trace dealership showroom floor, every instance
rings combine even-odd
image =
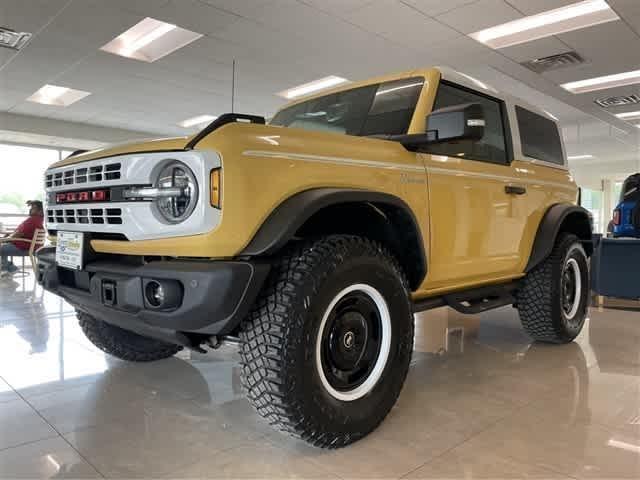
[[[416,344],[408,379],[397,405],[377,431],[350,447],[330,451],[313,448],[272,430],[253,412],[240,387],[237,348],[229,346],[206,355],[182,352],[172,359],[146,364],[129,364],[113,359],[96,349],[79,330],[73,309],[58,298],[33,287],[33,277],[0,282],[0,477],[5,478],[134,478],[400,478],[639,478],[640,470],[640,324],[637,312],[592,308],[586,326],[576,342],[560,346],[534,344],[524,335],[514,310],[509,307],[477,316],[464,316],[442,309],[416,317]]]
[[[381,479],[640,479],[640,17],[640,0],[0,0],[0,479],[88,478]],[[523,327],[518,309],[529,315],[528,332],[556,341],[588,315],[577,339],[561,345],[532,340]],[[12,239],[40,221],[20,252]],[[304,438],[277,431],[264,416]],[[74,306],[84,303],[85,318],[82,328]],[[126,362],[96,346],[142,361]]]

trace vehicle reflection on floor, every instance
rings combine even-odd
[[[417,317],[415,351],[408,380],[398,403],[377,431],[351,447],[333,452],[315,449],[275,432],[255,415],[244,398],[239,381],[239,359],[234,347],[226,347],[206,355],[182,352],[176,358],[149,364],[128,364],[108,357],[87,342],[75,321],[73,309],[58,298],[33,288],[32,277],[0,280],[0,478],[9,477],[246,477],[408,478],[541,477],[640,477],[640,314],[612,310],[594,311],[578,341],[562,346],[532,344],[519,325],[516,312],[509,307],[477,316],[464,316],[443,308]]]

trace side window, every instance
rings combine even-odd
[[[522,147],[522,152],[525,156],[552,163],[559,165],[565,165],[559,132],[557,126],[553,121],[519,106],[516,106],[516,114]]]
[[[380,134],[392,135],[406,134],[424,83],[424,78],[420,77],[411,78],[388,82],[379,85],[365,123],[360,134],[364,136]]]
[[[507,164],[508,160],[503,113],[502,102],[441,81],[436,95],[433,110],[472,103],[478,103],[483,106],[485,118],[485,133],[481,140],[477,141],[464,140],[460,141],[453,141],[434,145],[429,147],[429,152],[442,155],[465,158],[500,164]]]

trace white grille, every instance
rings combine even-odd
[[[45,188],[59,187],[64,186],[71,186],[79,184],[88,185],[110,180],[119,180],[121,177],[121,163],[109,163],[85,167],[73,167],[45,174]]]
[[[115,224],[119,225],[123,223],[122,218],[122,212],[121,208],[80,208],[59,207],[47,209],[47,221],[52,224],[54,223],[59,224]]]
[[[120,234],[133,241],[203,234],[215,228],[220,221],[221,212],[206,201],[211,169],[222,167],[220,158],[215,151],[194,151],[160,152],[134,153],[76,163],[52,168],[45,173],[46,196],[53,201],[46,206],[45,218],[48,230]],[[199,201],[193,213],[177,227],[169,227],[155,212],[153,202],[131,200],[54,203],[56,193],[83,192],[97,189],[113,191],[113,187],[139,186],[153,186],[157,180],[157,171],[161,165],[175,160],[185,163],[195,175],[199,188]]]

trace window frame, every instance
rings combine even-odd
[[[507,103],[504,99],[498,98],[446,79],[441,78],[435,93],[433,103],[430,111],[432,114],[441,85],[443,85],[460,90],[464,92],[476,95],[497,103],[499,107],[505,146],[505,162],[494,162],[486,159],[471,157],[465,155],[464,159],[472,160],[494,165],[510,166],[514,159],[513,139],[511,134],[510,119]],[[430,153],[427,148],[424,153]],[[435,152],[431,154],[440,154]]]

